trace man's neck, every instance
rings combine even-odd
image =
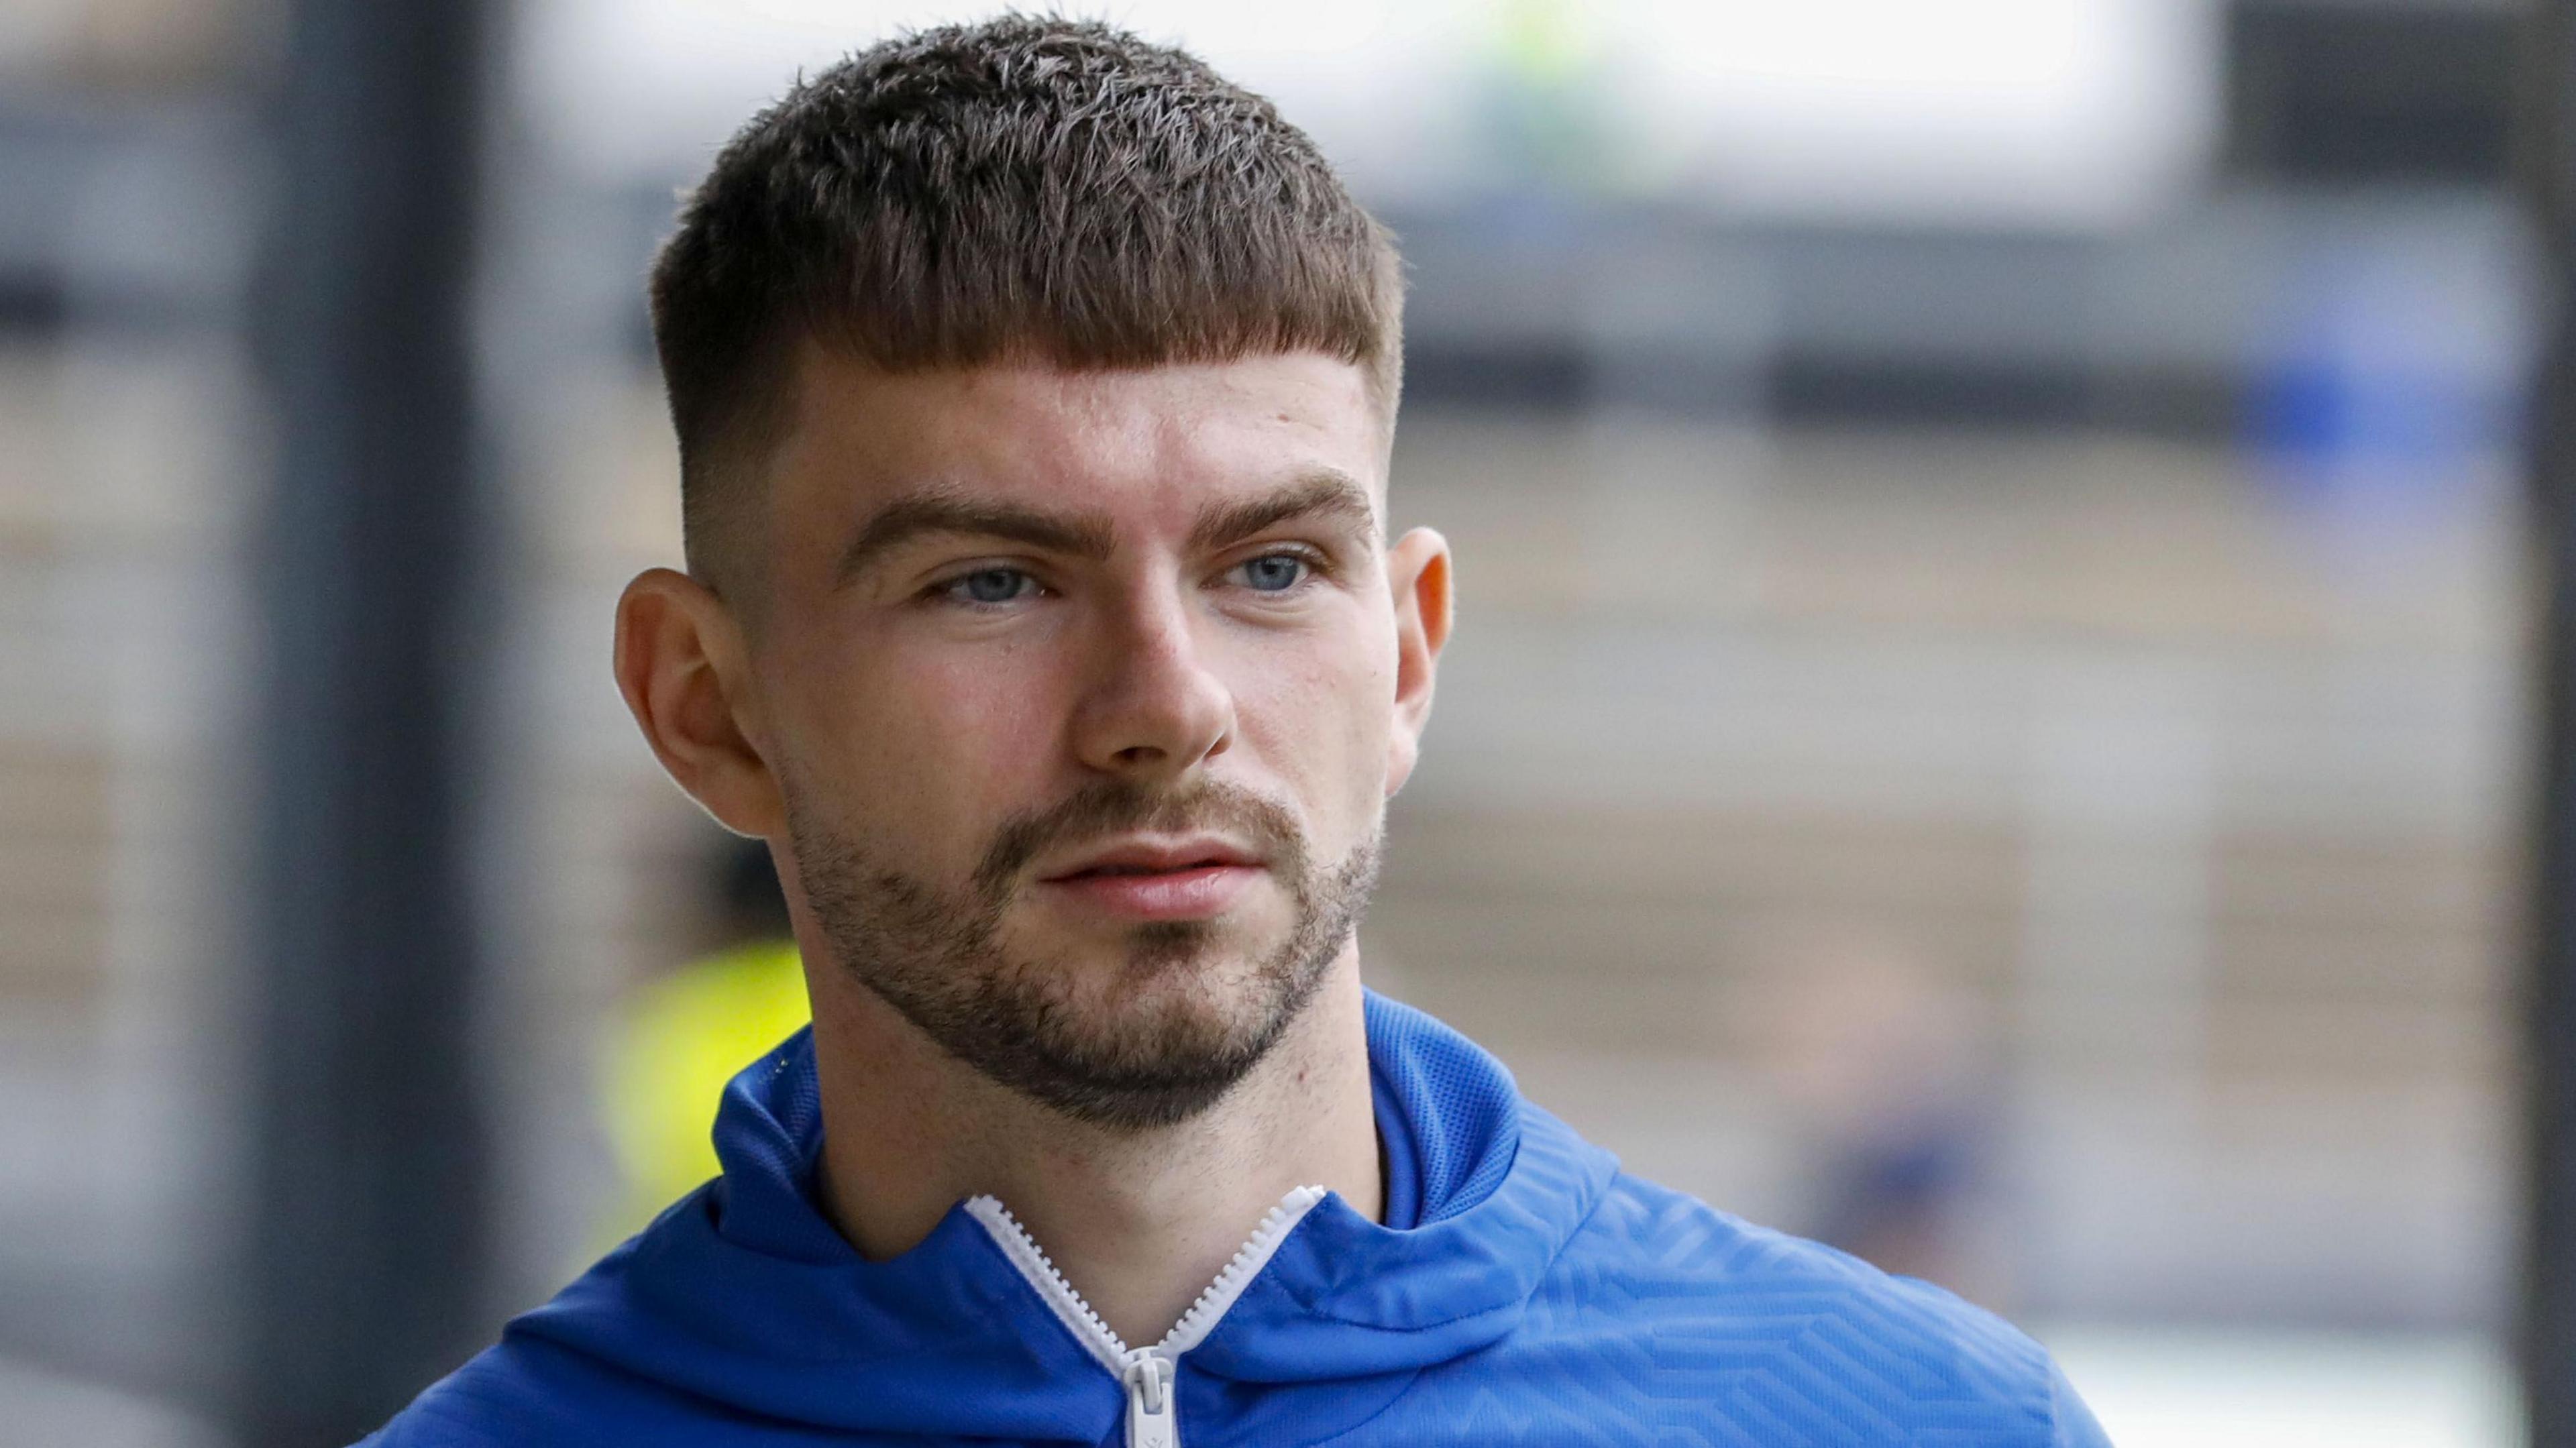
[[[821,1180],[827,1211],[862,1254],[880,1261],[912,1248],[964,1197],[990,1193],[1013,1212],[1084,1299],[1125,1342],[1139,1346],[1158,1340],[1209,1284],[1282,1196],[1299,1184],[1325,1185],[1372,1219],[1383,1210],[1355,946],[1346,949],[1327,982],[1270,1054],[1214,1107],[1175,1127],[1125,1134],[1084,1126],[976,1075],[936,1048],[874,996],[847,979],[817,980],[815,1037],[826,1136]]]

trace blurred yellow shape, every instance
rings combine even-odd
[[[606,1055],[603,1112],[625,1182],[611,1219],[603,1224],[605,1240],[617,1240],[640,1229],[666,1206],[718,1173],[711,1134],[719,1099],[732,1076],[811,1020],[799,950],[791,940],[751,942],[698,960],[637,992]]]

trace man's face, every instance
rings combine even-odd
[[[759,747],[780,792],[812,943],[964,1063],[1077,1118],[1128,1129],[1177,1121],[1213,1102],[1274,1043],[1346,951],[1374,874],[1385,799],[1403,779],[1428,695],[1428,658],[1405,680],[1402,596],[1441,546],[1427,533],[1383,546],[1384,429],[1358,368],[1315,353],[1137,370],[1066,372],[1042,364],[892,375],[809,348],[792,426],[771,464],[765,543],[770,591],[750,654],[760,702]]]

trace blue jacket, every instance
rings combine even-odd
[[[1922,1445],[2081,1448],[2107,1441],[2042,1349],[2001,1321],[1925,1283],[1888,1276],[1833,1250],[1754,1226],[1620,1171],[1611,1157],[1520,1096],[1501,1063],[1426,1015],[1373,995],[1366,1015],[1378,1121],[1390,1168],[1386,1226],[1313,1188],[1292,1193],[1169,1338],[1131,1350],[1092,1318],[998,1202],[961,1202],[915,1249],[882,1263],[863,1260],[817,1210],[809,1189],[822,1129],[810,1035],[802,1032],[731,1082],[715,1127],[723,1175],[675,1206],[367,1440],[384,1448],[642,1448],[958,1442],[1233,1445]]]

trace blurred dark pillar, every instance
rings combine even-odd
[[[2534,15],[2522,139],[2555,294],[2544,361],[2533,392],[2530,497],[2545,591],[2540,647],[2542,717],[2538,777],[2543,791],[2532,901],[2533,933],[2530,971],[2525,991],[2529,1164],[2520,1350],[2533,1448],[2576,1448],[2576,308],[2576,83],[2576,0],[2546,0]]]
[[[255,559],[265,671],[257,687],[259,834],[250,858],[256,1161],[245,1288],[243,1442],[273,1448],[346,1444],[459,1359],[484,1304],[484,1148],[469,1072],[476,933],[467,907],[465,803],[475,672],[466,598],[477,555],[470,309],[483,35],[473,0],[295,0],[277,124],[278,216],[255,305],[275,400],[277,471]]]

